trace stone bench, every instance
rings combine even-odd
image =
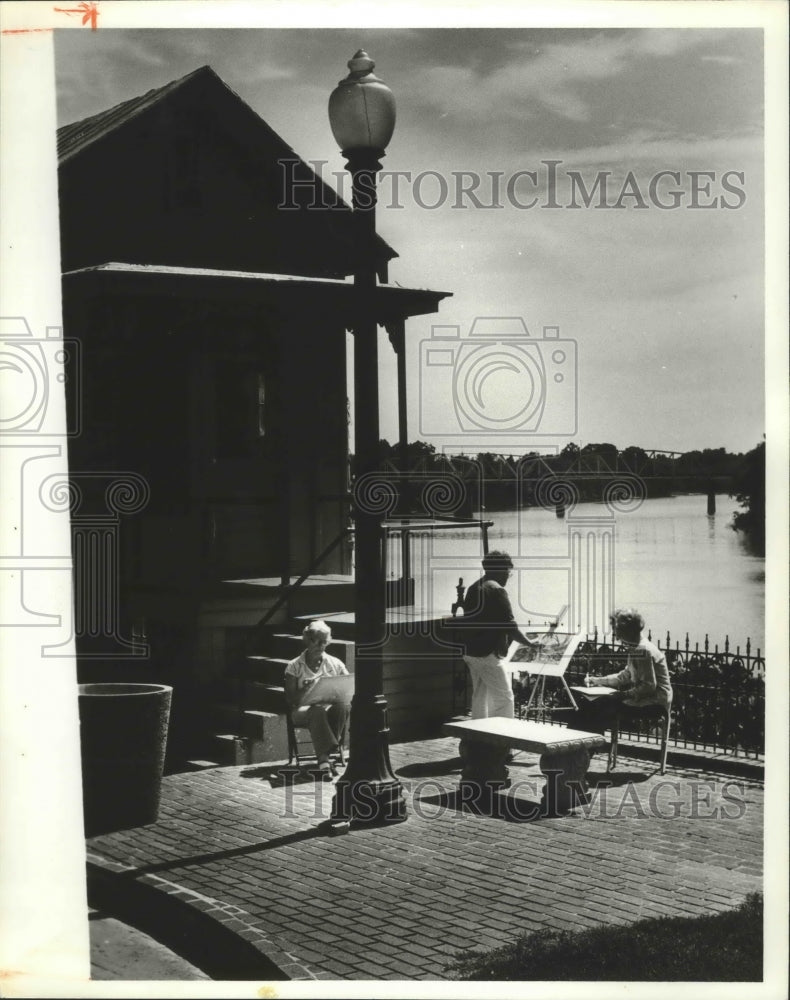
[[[607,745],[602,735],[531,721],[495,717],[447,723],[443,727],[443,734],[460,738],[460,753],[463,763],[461,783],[462,801],[490,800],[491,795],[511,785],[506,764],[509,749],[520,749],[540,754],[539,766],[546,779],[541,804],[545,815],[559,815],[589,800],[586,776],[592,752]]]

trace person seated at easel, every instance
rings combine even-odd
[[[635,608],[623,608],[614,611],[610,618],[613,636],[627,647],[627,665],[620,673],[599,677],[585,676],[585,687],[600,686],[616,689],[612,695],[583,700],[573,722],[573,728],[585,731],[604,733],[618,717],[621,725],[644,718],[657,705],[669,709],[673,695],[665,655],[651,642],[641,635],[646,621]]]
[[[291,709],[291,718],[295,727],[308,727],[315,750],[318,768],[323,781],[331,778],[330,753],[335,752],[344,739],[350,710],[349,704],[341,702],[300,706],[302,699],[309,688],[321,677],[348,675],[348,670],[342,661],[326,653],[326,648],[332,637],[331,629],[324,621],[318,620],[308,624],[303,631],[304,650],[299,656],[289,662],[285,670],[284,686],[286,699]]]

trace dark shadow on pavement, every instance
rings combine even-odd
[[[588,773],[587,777],[588,783],[590,788],[607,787],[620,787],[627,784],[634,784],[641,783],[649,779],[650,775],[643,772],[634,772],[616,771],[599,774],[593,773]]]
[[[452,758],[436,761],[421,762],[412,764],[408,764],[400,768],[395,772],[398,776],[407,777],[425,777],[449,774],[460,771],[462,764],[462,759],[457,756]]]
[[[289,786],[314,783],[318,780],[323,780],[321,774],[316,767],[288,765],[266,766],[248,768],[240,772],[241,777],[267,781],[272,788],[281,788]],[[335,774],[340,773],[336,770]]]
[[[495,793],[488,798],[483,797],[475,802],[458,789],[454,790],[436,795],[422,796],[413,805],[414,811],[426,818],[432,815],[433,810],[449,810],[513,822],[532,822],[536,820],[556,817],[548,815],[544,810],[541,802],[504,792]]]
[[[256,778],[268,780],[278,775],[283,771],[289,769],[285,765],[262,765],[247,768],[239,772],[240,776],[246,778]]]
[[[135,879],[142,875],[177,869],[186,866],[206,864],[256,853],[323,836],[326,832],[318,827],[271,839],[267,841],[222,851],[171,859],[165,862],[142,866],[119,873],[118,877],[125,879]]]
[[[507,765],[509,768],[516,767],[530,768],[536,770],[539,774],[539,756],[535,754],[528,754],[521,752],[517,752],[514,756],[508,760]]]

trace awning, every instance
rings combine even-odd
[[[293,306],[297,308],[309,296],[311,306],[320,305],[350,320],[359,300],[352,280],[318,278],[293,275],[112,262],[70,271],[63,274],[63,280],[69,290],[102,291],[139,296],[156,295],[195,297],[208,294],[212,298]],[[453,293],[423,289],[406,288],[395,285],[377,285],[372,295],[377,324],[384,326],[414,316],[437,312],[441,300]]]

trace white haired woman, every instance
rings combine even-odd
[[[321,675],[330,677],[349,674],[342,661],[326,653],[326,647],[332,638],[331,629],[324,621],[318,620],[308,624],[303,631],[304,650],[299,656],[289,662],[285,671],[285,695],[291,710],[291,718],[295,726],[309,728],[316,754],[318,767],[323,780],[331,779],[332,771],[329,761],[330,754],[337,749],[344,739],[349,715],[349,705],[344,703],[300,705],[301,696]]]
[[[587,676],[585,685],[600,685],[618,689],[617,695],[590,700],[584,699],[574,720],[573,727],[585,731],[604,733],[618,716],[621,725],[637,720],[654,711],[654,705],[669,709],[673,695],[665,656],[652,642],[642,636],[645,620],[635,608],[621,608],[613,612],[610,618],[613,635],[627,647],[627,665],[620,673],[599,677]]]

